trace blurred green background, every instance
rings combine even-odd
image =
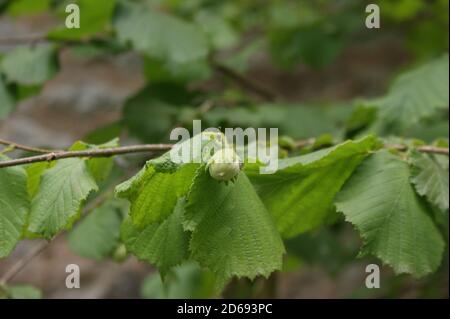
[[[215,1],[211,0],[80,0],[76,1],[36,0],[0,0],[0,137],[28,145],[62,148],[79,139],[92,143],[104,143],[119,135],[122,144],[167,142],[170,130],[178,125],[190,128],[193,119],[202,119],[205,127],[279,127],[286,154],[295,141],[314,138],[314,143],[292,154],[301,154],[352,138],[374,133],[393,143],[435,144],[448,147],[448,99],[444,107],[428,95],[412,106],[402,99],[402,89],[419,92],[427,85],[448,91],[449,2],[445,0],[314,1],[264,0]],[[366,264],[380,262],[369,257],[356,258],[361,243],[358,235],[348,224],[339,223],[288,240],[285,269],[266,280],[235,280],[226,289],[223,297],[328,298],[448,298],[448,250],[438,272],[418,281],[406,275],[395,276],[389,267],[382,267],[380,289],[367,289],[364,284]],[[110,256],[92,259],[78,255],[69,235],[69,246],[65,236],[59,238],[18,275],[14,282],[34,284],[48,298],[102,298],[106,297],[183,298],[213,297],[211,275],[202,271],[194,264],[181,265],[169,276],[165,286],[151,266],[140,263],[131,257],[117,265]],[[104,182],[103,189],[135,172],[145,160],[144,156],[126,156],[114,164],[112,176]],[[64,265],[70,262],[81,264],[85,284],[78,291],[68,291],[63,285],[65,276]],[[65,8],[68,3],[78,3],[81,10],[81,29],[64,28]],[[381,10],[381,29],[366,29],[367,3],[377,3]],[[0,274],[30,249],[31,241],[20,244],[11,257],[0,261]],[[448,213],[441,222],[448,240]],[[406,88],[396,84],[407,82]]]

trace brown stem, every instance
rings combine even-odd
[[[316,139],[314,138],[308,138],[310,139],[300,140],[295,142],[295,148],[298,149],[308,146],[309,146],[314,144]]]
[[[94,149],[79,151],[60,151],[52,152],[41,155],[34,156],[17,159],[2,161],[0,161],[0,168],[33,163],[38,162],[50,161],[67,158],[80,157],[109,157],[114,155],[131,153],[148,152],[156,152],[169,150],[172,148],[172,144],[145,144],[141,145],[137,145],[98,149]]]
[[[449,149],[447,148],[433,146],[427,145],[423,145],[425,146],[420,146],[416,147],[416,150],[423,153],[440,154],[445,155],[449,155]],[[315,138],[310,138],[308,139],[296,141],[295,146],[295,148],[302,148],[311,145],[313,145],[315,141]],[[401,144],[385,144],[384,147],[390,149],[394,149],[400,151],[404,151],[408,150],[408,146]]]
[[[277,95],[273,92],[252,79],[248,78],[225,65],[219,63],[211,58],[209,61],[212,67],[218,72],[229,78],[245,89],[253,92],[260,96],[264,99],[270,101],[274,101],[277,99]],[[0,44],[4,45],[31,44],[36,44],[34,43],[49,41],[44,35],[27,35],[29,36],[24,36],[8,37],[0,38]],[[76,43],[84,41],[63,41],[66,43],[70,43],[74,42]]]
[[[252,79],[248,78],[232,69],[211,59],[210,58],[210,63],[215,70],[225,76],[229,78],[245,89],[251,91],[264,99],[269,101],[273,101],[277,100],[277,95],[273,92]]]
[[[447,148],[438,147],[426,145],[424,146],[419,146],[415,148],[420,152],[436,154],[449,155],[449,149]],[[387,144],[383,147],[387,148],[394,149],[401,151],[406,151],[408,148],[408,146],[401,144]]]
[[[41,155],[34,156],[4,161],[0,161],[0,168],[34,163],[37,162],[51,161],[60,159],[78,157],[108,157],[121,154],[147,152],[157,152],[170,150],[173,146],[172,144],[144,144],[142,145],[136,145],[99,149],[95,149],[79,151],[54,151]],[[425,145],[427,146],[420,146],[416,148],[419,152],[438,154],[449,155],[449,149],[445,148]],[[401,151],[404,151],[408,149],[407,145],[397,144],[387,144],[383,147],[394,149]],[[313,139],[309,139],[297,142],[297,147],[301,147],[312,144]],[[22,145],[21,146],[32,150],[32,147]],[[40,149],[38,150],[42,151],[44,150]]]
[[[0,139],[0,144],[4,145],[9,146],[15,149],[19,149],[32,152],[39,153],[47,153],[56,152],[60,152],[63,150],[59,150],[53,149],[54,150],[39,148],[33,147],[20,144],[6,140],[2,139]]]
[[[0,284],[4,284],[6,283],[12,279],[35,257],[45,250],[48,246],[48,242],[44,241],[41,241],[32,248],[26,255],[21,258],[9,269],[6,272],[1,278],[0,280]]]
[[[0,45],[9,45],[28,44],[32,44],[40,42],[45,42],[49,40],[45,37],[45,35],[40,34],[36,34],[34,35],[26,35],[18,36],[4,37],[0,38]]]

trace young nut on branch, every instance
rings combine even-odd
[[[209,160],[207,164],[211,177],[219,181],[227,182],[230,181],[234,181],[239,173],[242,165],[238,156],[234,150],[230,147],[226,147],[217,151]]]

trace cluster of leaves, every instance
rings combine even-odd
[[[130,201],[129,216],[123,202],[109,201],[99,207],[80,223],[69,236],[69,243],[74,250],[87,257],[97,259],[113,255],[122,241],[130,253],[158,267],[164,277],[171,268],[187,260],[194,260],[215,275],[215,288],[220,289],[233,276],[254,277],[258,275],[268,276],[273,271],[281,268],[284,249],[282,237],[289,238],[339,220],[339,211],[358,229],[364,240],[363,253],[373,254],[394,268],[397,273],[408,273],[421,277],[436,270],[440,264],[445,244],[430,209],[431,204],[442,214],[448,210],[448,179],[441,164],[432,156],[414,152],[409,161],[380,148],[379,142],[373,137],[369,136],[357,141],[348,141],[333,147],[302,155],[281,159],[276,174],[260,175],[258,164],[247,164],[234,183],[220,183],[209,175],[202,164],[175,165],[167,154],[149,161],[139,173],[116,188],[117,197]],[[70,228],[79,216],[83,203],[91,191],[97,190],[96,176],[102,176],[105,165],[95,163],[106,159],[63,159],[53,165],[33,164],[25,169],[19,166],[0,170],[2,210],[1,228],[2,256],[8,255],[20,238],[37,236],[50,239],[62,230]]]
[[[34,238],[39,237],[50,239],[63,229],[71,228],[73,222],[80,217],[82,205],[87,198],[90,192],[98,190],[97,182],[101,181],[111,170],[112,158],[102,159],[89,159],[73,158],[50,163],[45,162],[30,164],[25,167],[17,166],[0,170],[1,189],[0,196],[2,204],[0,231],[0,257],[5,257],[10,253],[20,239],[24,237]],[[79,142],[75,143],[72,149],[79,150],[94,147],[101,147],[117,145],[117,140],[100,146],[95,146]],[[7,157],[3,156],[3,160]]]
[[[336,4],[319,1],[268,1],[267,5],[260,6],[248,1],[220,2],[199,1],[119,0],[101,0],[94,3],[88,0],[76,0],[82,14],[79,29],[66,29],[62,23],[43,35],[50,42],[19,46],[0,57],[0,119],[6,117],[21,99],[37,93],[44,82],[54,76],[58,69],[57,53],[62,46],[69,47],[74,53],[88,58],[124,52],[131,49],[141,55],[144,60],[144,73],[152,83],[170,84],[170,90],[176,82],[183,89],[189,82],[211,78],[212,71],[207,58],[222,50],[230,50],[239,45],[239,50],[232,55],[223,58],[221,62],[238,71],[245,71],[250,57],[256,52],[268,52],[276,64],[291,70],[298,62],[303,62],[314,68],[321,68],[331,63],[354,37],[366,36],[370,39],[363,24],[365,3],[346,1]],[[438,1],[431,5],[422,0],[408,1],[395,1],[387,0],[382,3],[383,15],[391,22],[385,27],[403,31],[402,23],[410,23],[419,31],[404,35],[414,43],[429,42],[429,46],[420,46],[422,57],[434,57],[448,49],[445,14],[448,10],[448,1]],[[174,112],[183,113],[183,119],[193,116],[195,112],[183,108],[199,101],[195,96],[174,101],[161,98],[157,89],[151,91],[146,88],[141,92],[154,102],[147,110],[136,102],[125,109],[125,126],[136,133],[135,113],[142,111],[153,112],[164,107],[161,115],[165,119],[174,119]],[[64,21],[66,17],[65,6],[70,2],[62,0],[18,0],[4,2],[0,9],[8,15],[16,17],[46,13]],[[238,39],[249,33],[254,34],[256,29],[259,35],[250,37],[243,48]],[[155,122],[155,135],[151,138],[158,139],[163,125]],[[148,139],[150,135],[139,132],[138,134]],[[428,17],[422,22],[422,16]],[[418,36],[422,41],[415,41]],[[413,29],[408,25],[407,30]]]
[[[416,152],[390,152],[381,146],[387,142],[405,142],[412,149],[426,142],[448,147],[448,119],[442,121],[442,114],[448,114],[448,54],[399,75],[385,95],[375,99],[356,101],[353,105],[313,107],[276,102],[257,105],[235,91],[205,93],[188,89],[188,82],[211,78],[212,70],[207,57],[218,50],[228,49],[237,44],[238,34],[253,29],[261,21],[268,21],[263,37],[253,41],[237,54],[220,62],[238,71],[245,70],[249,56],[262,48],[266,49],[281,66],[290,67],[301,60],[316,68],[326,65],[340,52],[348,38],[357,31],[352,3],[336,9],[334,16],[325,23],[319,4],[273,1],[268,11],[247,1],[205,5],[188,1],[163,3],[159,1],[77,0],[83,13],[80,29],[55,28],[46,35],[49,42],[19,47],[0,57],[0,118],[7,117],[17,101],[33,94],[58,72],[58,52],[63,43],[83,56],[102,55],[133,50],[143,58],[143,74],[151,83],[125,102],[122,122],[99,129],[87,138],[99,145],[77,142],[70,149],[79,150],[117,146],[116,137],[122,129],[145,142],[159,142],[167,138],[169,130],[177,123],[187,126],[195,119],[201,119],[210,126],[235,127],[277,127],[284,136],[280,141],[282,149],[278,172],[268,175],[259,174],[259,164],[246,164],[234,183],[222,184],[210,177],[202,164],[176,165],[167,154],[148,161],[137,175],[116,187],[116,198],[109,198],[73,227],[68,236],[70,248],[82,256],[98,260],[111,257],[121,261],[128,252],[157,267],[165,280],[175,286],[162,294],[160,278],[152,277],[145,282],[143,294],[148,297],[175,296],[205,296],[219,292],[231,278],[265,276],[281,268],[285,251],[284,242],[344,219],[354,225],[364,242],[360,253],[374,255],[400,273],[421,277],[433,272],[439,267],[446,244],[442,235],[448,216],[448,157]],[[113,164],[112,158],[74,158],[0,169],[0,258],[7,257],[22,238],[52,238],[64,230],[69,230],[81,216],[84,204],[102,187],[102,183],[110,174]],[[16,15],[63,10],[65,1],[17,0],[4,7],[9,15]],[[207,112],[193,106],[211,99],[223,100],[236,107],[215,107]],[[293,139],[316,137],[314,144],[299,151],[294,146]],[[190,279],[205,282],[201,289],[191,292]],[[14,288],[5,287],[5,296],[14,297]],[[350,12],[348,16],[341,16],[341,11]],[[444,125],[436,125],[438,118]],[[209,270],[201,274],[199,268]],[[406,140],[397,136],[415,138]]]

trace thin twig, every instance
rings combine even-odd
[[[214,60],[210,58],[210,63],[213,68],[219,73],[229,78],[235,82],[243,88],[253,92],[261,97],[266,100],[270,101],[274,101],[278,98],[276,94],[267,88],[263,86],[259,83],[239,73],[225,65],[221,64]]]
[[[213,101],[211,100],[206,100],[199,106],[199,110],[201,114],[205,114],[209,112],[214,106],[215,105]]]
[[[39,153],[47,153],[56,152],[60,152],[63,150],[51,149],[53,150],[48,149],[38,148],[24,145],[9,141],[8,140],[0,139],[0,144],[11,147],[15,149],[19,149],[32,152]]]
[[[212,57],[209,60],[210,65],[219,73],[229,78],[245,89],[253,92],[258,95],[264,99],[269,101],[273,101],[277,100],[278,96],[271,90],[257,82],[237,72],[231,68],[216,61]],[[0,44],[16,44],[29,43],[31,44],[44,41],[49,41],[46,37],[42,35],[34,35],[30,36],[14,37],[4,38],[0,38]],[[66,43],[70,43],[70,41],[65,41]],[[75,43],[78,41],[74,41]]]
[[[40,34],[36,34],[34,35],[26,35],[18,36],[4,37],[0,38],[0,45],[9,45],[28,44],[32,44],[40,42],[44,42],[48,41],[48,40],[45,35]]]
[[[295,148],[298,149],[308,146],[313,145],[315,143],[316,139],[314,138],[308,138],[310,139],[300,140],[295,142]]]
[[[50,161],[67,158],[80,157],[109,157],[114,155],[131,153],[148,152],[157,152],[169,150],[172,148],[172,144],[145,144],[141,145],[136,145],[99,149],[94,149],[79,151],[61,151],[46,153],[46,154],[4,161],[0,161],[0,168],[33,163],[38,162]]]
[[[425,146],[419,146],[415,147],[416,150],[423,153],[440,154],[445,155],[449,155],[449,149],[447,148],[433,146],[427,145],[423,145]],[[308,138],[310,139],[300,140],[295,142],[295,148],[298,149],[308,146],[313,145],[315,142],[315,138]],[[401,144],[386,144],[385,143],[384,148],[390,149],[394,149],[400,151],[407,151],[409,147],[407,145]]]
[[[218,72],[229,78],[245,89],[246,89],[255,93],[264,99],[270,101],[274,101],[277,99],[277,95],[266,87],[251,79],[246,77],[225,65],[219,63],[212,58],[210,58],[209,61],[210,65]],[[0,45],[3,44],[11,45],[12,44],[32,44],[49,40],[44,35],[32,35],[30,36],[23,36],[0,38]],[[82,42],[84,41],[63,41],[66,43],[75,43]]]
[[[449,149],[447,148],[438,147],[426,145],[424,146],[420,146],[416,147],[416,150],[420,152],[436,154],[449,155]],[[404,151],[408,150],[409,147],[405,145],[401,144],[387,144],[383,147],[400,151]]]
[[[40,155],[4,161],[0,161],[0,168],[28,164],[38,162],[50,161],[67,158],[80,157],[108,157],[121,154],[147,152],[156,152],[169,150],[174,146],[171,144],[144,144],[142,145],[136,145],[99,149],[94,149],[79,151],[60,151],[52,152]],[[427,146],[420,146],[416,148],[419,152],[438,154],[449,155],[449,149],[445,148],[426,145]],[[387,144],[383,147],[403,151],[407,150],[408,146],[400,144]],[[311,144],[315,140],[311,139],[305,139],[307,140],[297,142],[296,147],[303,147]],[[27,146],[26,146],[26,148],[32,148]]]
[[[71,151],[53,152],[43,155],[29,157],[21,159],[0,162],[0,168],[28,163],[52,160],[71,157],[106,157],[119,154],[153,151],[157,151],[168,150],[172,148],[172,144],[148,144],[144,145],[138,145],[104,149],[99,149],[83,151]],[[38,244],[27,254],[16,262],[0,279],[0,285],[8,282],[14,277],[35,257],[45,250],[48,246],[49,242],[42,241]],[[449,149],[426,145],[428,146],[420,146],[416,148],[419,152],[429,153],[449,155]],[[102,203],[110,192],[106,191],[85,207],[85,212],[92,210]],[[407,145],[397,144],[387,144],[383,147],[404,151],[408,149]],[[296,142],[296,147],[303,147],[309,145],[314,142],[314,138]],[[60,234],[55,239],[62,235]],[[27,148],[32,148],[27,146]]]
[[[7,270],[0,280],[0,284],[5,284],[12,279],[35,257],[45,250],[48,246],[49,242],[45,241],[41,241],[32,248],[26,255],[21,258]]]

